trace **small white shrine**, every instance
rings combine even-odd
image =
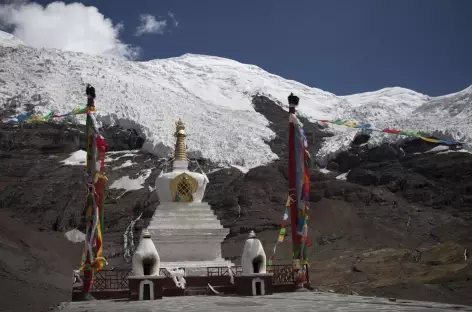
[[[191,272],[195,274],[206,273],[206,268],[214,266],[232,266],[232,262],[222,259],[221,244],[230,231],[224,228],[213,212],[208,203],[202,202],[206,187],[209,182],[207,176],[203,173],[192,172],[187,169],[189,165],[185,140],[186,136],[184,123],[180,119],[176,124],[176,130],[175,134],[176,140],[172,171],[160,174],[157,178],[155,184],[160,201],[147,229],[150,233],[161,258],[161,267],[166,269],[185,268],[187,273]]]
[[[132,260],[132,275],[137,276],[154,276],[159,275],[160,267],[160,259],[159,255],[150,235],[149,231],[143,230],[142,237],[134,254]]]
[[[256,238],[255,232],[252,229],[247,239],[244,246],[243,251],[241,258],[241,262],[243,274],[263,274],[267,273],[266,268],[266,255],[262,244],[260,240]]]
[[[256,238],[255,232],[251,231],[245,243],[241,257],[242,273],[241,275],[236,277],[235,280],[236,291],[239,295],[250,296],[260,296],[269,295],[273,293],[272,281],[273,273],[267,273],[266,260],[266,255],[262,244],[260,240]]]
[[[144,230],[138,246],[132,258],[132,274],[128,276],[129,286],[129,296],[131,300],[150,300],[161,299],[163,295],[163,291],[162,284],[165,276],[159,275],[160,267],[160,257],[148,231]]]

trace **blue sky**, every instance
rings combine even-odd
[[[440,95],[461,90],[472,84],[472,0],[252,0],[179,0],[85,0],[83,4],[97,7],[101,13],[115,23],[122,22],[125,28],[120,36],[121,41],[142,47],[141,59],[165,58],[190,53],[214,55],[234,59],[241,62],[255,64],[272,73],[341,95],[377,90],[384,87],[401,86],[430,95]],[[169,19],[168,11],[172,11],[179,23],[177,27],[167,27],[162,35],[146,34],[139,37],[135,36],[140,14],[149,14]],[[53,1],[35,1],[45,5]]]

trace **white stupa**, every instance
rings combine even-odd
[[[208,204],[202,201],[206,187],[209,182],[206,174],[188,171],[188,162],[185,139],[186,135],[184,123],[180,119],[176,124],[176,143],[172,171],[160,174],[157,178],[155,184],[160,201],[147,229],[150,233],[161,258],[161,267],[171,269],[181,267],[186,268],[187,273],[200,274],[206,274],[206,268],[214,266],[230,266],[234,264],[222,258],[221,247],[222,242],[230,231],[223,227]]]

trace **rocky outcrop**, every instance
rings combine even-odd
[[[85,199],[83,184],[84,167],[66,165],[60,162],[69,157],[70,153],[85,148],[84,131],[83,127],[70,124],[63,124],[50,123],[46,124],[26,124],[21,127],[4,124],[0,125],[0,157],[2,161],[0,165],[2,180],[0,196],[1,207],[12,211],[26,221],[38,224],[39,228],[49,230],[62,230],[72,227],[83,225],[82,216]],[[123,147],[136,147],[136,139],[129,135],[128,131],[115,128],[107,128],[102,131],[113,151],[119,150]],[[108,156],[107,161],[108,166],[118,167],[129,158],[137,158],[142,161],[151,156],[135,155],[127,156],[113,154]],[[120,171],[110,170],[110,176],[117,178],[123,171],[132,175],[147,167],[139,165],[134,167],[125,167]],[[106,203],[113,202],[114,192],[108,189],[109,196]]]
[[[468,190],[472,189],[472,157],[471,153],[444,149],[432,150],[436,145],[413,140],[399,145],[384,144],[371,150],[353,145],[348,151],[341,153],[333,161],[342,173],[349,171],[346,180],[360,185],[384,188],[395,194],[399,194],[411,203],[441,209],[454,209],[461,212],[461,217],[470,218],[471,197]]]

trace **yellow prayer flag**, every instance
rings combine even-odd
[[[290,196],[288,196],[286,203],[286,207],[290,207]]]
[[[278,240],[278,242],[282,243],[284,240],[284,235],[279,235]]]

